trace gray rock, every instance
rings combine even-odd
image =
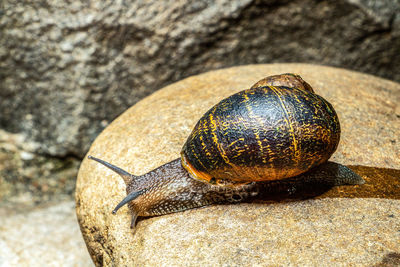
[[[27,140],[36,141],[39,145],[35,151],[60,156],[71,154],[82,156],[95,136],[116,116],[145,96],[169,83],[190,75],[212,69],[240,64],[276,62],[307,62],[345,67],[400,81],[400,6],[398,0],[374,1],[370,0],[312,1],[230,1],[226,0],[213,2],[200,1],[121,1],[117,2],[93,1],[89,2],[73,1],[67,5],[62,1],[40,2],[4,0],[1,5],[0,26],[0,127],[13,132],[22,132]]]
[[[12,134],[0,129],[0,208],[6,208],[12,210],[25,211],[33,208],[37,205],[52,202],[70,201],[75,188],[75,179],[77,170],[80,163],[78,159],[72,157],[60,158],[34,154],[27,151],[36,147],[36,144],[24,142],[24,137],[20,134]]]
[[[53,206],[40,208],[23,214],[12,214],[0,208],[0,266],[4,267],[13,266],[93,266],[78,227],[74,210],[74,203],[70,201],[61,203]]]

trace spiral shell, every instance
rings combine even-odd
[[[312,88],[307,83],[303,88],[280,86],[272,86],[270,81],[261,80],[250,89],[239,92],[221,101],[204,114],[194,128],[183,147],[181,153],[182,164],[191,174],[195,178],[212,183],[219,180],[228,180],[240,183],[256,181],[276,180],[295,176],[305,172],[318,165],[327,161],[336,149],[340,138],[340,127],[338,117],[331,104],[320,96],[314,93]]]

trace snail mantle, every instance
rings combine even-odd
[[[291,249],[295,249],[294,242],[307,244],[312,238],[302,224],[293,224],[304,221],[314,224],[314,228],[321,228],[321,234],[315,237],[323,250],[330,244],[335,250],[335,232],[344,227],[339,225],[354,219],[350,215],[363,209],[367,212],[375,208],[377,213],[386,205],[390,205],[399,200],[343,199],[325,199],[269,204],[248,204],[207,207],[138,221],[135,234],[129,227],[131,216],[128,206],[122,207],[117,216],[110,215],[115,206],[125,195],[125,183],[117,174],[92,161],[85,159],[79,172],[76,191],[77,215],[86,244],[96,265],[151,265],[163,263],[169,265],[183,265],[189,261],[199,265],[232,262],[232,264],[278,264],[289,261],[299,265],[318,261],[318,252],[314,249],[307,251],[297,259],[287,259]],[[141,175],[177,158],[183,145],[199,118],[211,107],[228,96],[250,87],[257,81],[269,75],[292,72],[300,74],[313,87],[315,92],[332,103],[340,119],[342,131],[341,144],[331,160],[339,163],[399,168],[399,159],[394,154],[396,143],[391,142],[397,135],[379,134],[382,124],[396,133],[396,123],[389,123],[396,118],[386,104],[399,89],[399,85],[388,81],[363,74],[333,68],[301,64],[274,64],[270,65],[253,65],[219,70],[188,78],[162,89],[133,106],[109,125],[94,142],[88,154],[94,155],[118,166],[135,175]],[[329,225],[332,229],[328,235],[325,225],[335,212],[343,219]],[[362,250],[364,262],[373,263],[377,260]],[[377,115],[367,102],[373,102],[382,111]],[[277,224],[285,227],[291,231],[273,231]],[[345,254],[337,256],[344,263],[350,263]],[[371,140],[383,144],[377,151]],[[360,225],[355,233],[361,232],[364,225]],[[162,247],[166,249],[154,251],[154,247]],[[298,233],[292,237],[288,234],[294,231]],[[323,260],[334,256],[326,254]],[[349,243],[353,239],[349,231]],[[380,98],[387,97],[383,103]],[[364,116],[357,116],[360,111]],[[363,250],[363,245],[356,245]],[[359,98],[360,93],[365,99]],[[282,250],[275,249],[282,246]]]

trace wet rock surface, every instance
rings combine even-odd
[[[116,216],[110,215],[113,208],[125,195],[125,185],[119,176],[93,161],[84,160],[79,171],[76,195],[77,213],[82,232],[92,258],[96,265],[112,264],[137,266],[161,264],[183,266],[189,262],[194,265],[211,266],[216,264],[237,266],[252,265],[317,265],[323,262],[346,265],[359,264],[370,266],[396,261],[400,252],[400,227],[399,172],[400,166],[399,147],[400,115],[396,104],[400,91],[399,84],[368,75],[341,69],[301,64],[273,64],[269,65],[252,65],[219,70],[188,78],[166,87],[141,101],[121,115],[102,132],[91,147],[89,154],[106,160],[138,176],[178,157],[181,147],[194,125],[204,112],[225,97],[250,86],[262,78],[270,75],[288,72],[298,73],[313,86],[315,92],[331,102],[338,114],[342,128],[341,142],[332,160],[350,166],[367,180],[366,184],[354,187],[346,186],[334,188],[320,198],[301,201],[214,206],[157,217],[140,219],[134,232],[129,228],[131,215],[127,207],[122,208]]]
[[[209,2],[189,1],[133,1],[109,2],[96,0],[88,2],[76,1],[65,2],[59,0],[43,2],[4,0],[0,7],[0,107],[1,111],[0,127],[13,133],[21,132],[27,140],[38,142],[37,152],[58,156],[73,155],[82,157],[92,141],[112,119],[145,96],[170,83],[191,75],[223,67],[256,63],[291,62],[305,62],[344,67],[400,81],[399,65],[400,59],[400,8],[397,0],[357,0],[323,1],[306,0],[300,1],[252,1],[226,0]]]

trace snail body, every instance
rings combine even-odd
[[[306,185],[320,184],[331,186],[363,183],[362,178],[343,165],[331,162],[327,162],[336,149],[340,138],[340,127],[338,118],[333,108],[326,100],[314,93],[313,89],[296,74],[283,74],[268,77],[258,82],[251,88],[237,93],[221,101],[202,116],[187,139],[181,151],[181,157],[163,165],[141,176],[135,176],[103,160],[88,156],[121,175],[126,184],[127,197],[118,204],[113,213],[127,203],[133,213],[131,226],[134,227],[137,216],[148,216],[161,215],[219,203],[236,203],[262,195],[274,194],[280,192],[291,194]]]

